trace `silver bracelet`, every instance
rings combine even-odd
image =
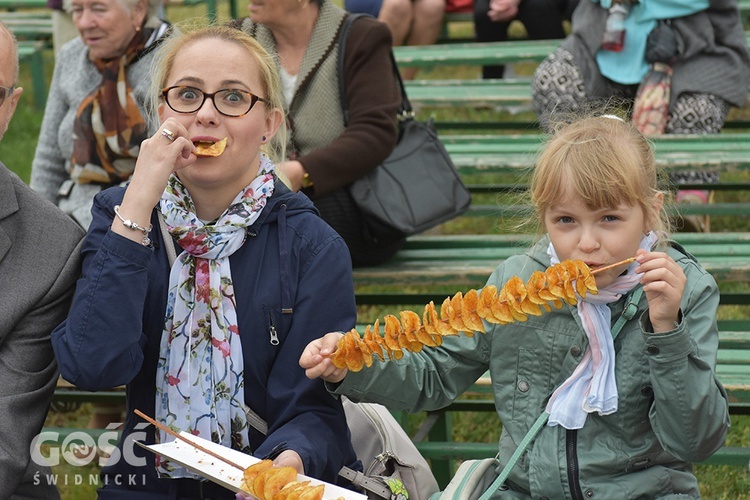
[[[150,224],[146,227],[143,227],[132,221],[123,217],[119,212],[120,205],[114,205],[114,211],[115,215],[119,218],[122,223],[126,228],[139,231],[143,234],[143,238],[141,242],[144,246],[150,246],[151,242],[149,234],[152,229],[152,224]]]

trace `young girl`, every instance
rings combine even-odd
[[[507,259],[487,281],[499,288],[514,275],[526,281],[532,273],[566,259],[581,259],[593,269],[636,256],[637,261],[595,275],[599,294],[523,322],[503,326],[485,323],[486,335],[447,337],[442,347],[430,348],[353,373],[335,368],[327,357],[342,334],[333,332],[309,344],[299,362],[309,377],[324,377],[331,391],[358,400],[376,401],[396,410],[422,411],[442,408],[461,395],[488,369],[492,380],[496,408],[503,426],[498,448],[501,468],[545,408],[551,416],[494,497],[501,498],[676,498],[679,494],[698,499],[699,489],[689,463],[707,458],[723,444],[729,425],[727,400],[715,373],[718,334],[715,315],[720,296],[714,279],[684,249],[666,239],[662,194],[657,189],[657,174],[650,145],[633,126],[613,116],[585,118],[560,129],[550,140],[538,162],[530,189],[545,236],[527,252]],[[621,329],[614,324],[623,316],[626,320]]]
[[[96,195],[91,223],[83,249],[83,277],[78,283],[68,319],[53,332],[53,344],[62,376],[82,388],[96,391],[126,383],[128,414],[119,448],[104,470],[99,498],[236,498],[231,492],[132,444],[133,439],[166,442],[173,438],[151,426],[140,432],[142,421],[131,412],[136,408],[172,429],[187,432],[295,468],[302,473],[335,483],[341,466],[356,464],[341,403],[328,395],[322,381],[309,380],[297,363],[305,345],[324,332],[352,327],[356,313],[349,255],[343,240],[319,218],[309,198],[292,192],[277,178],[275,165],[263,151],[284,157],[268,145],[283,126],[282,99],[275,63],[254,39],[237,29],[216,26],[194,31],[179,30],[162,45],[155,57],[152,92],[161,122],[156,134],[143,142],[129,187],[110,188]],[[248,407],[269,424],[265,435],[249,424]],[[177,258],[170,268],[167,249],[175,245]],[[171,234],[164,238],[158,228],[163,221]],[[208,157],[203,149],[210,144],[215,153]]]

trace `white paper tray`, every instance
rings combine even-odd
[[[189,470],[234,492],[241,492],[250,497],[250,494],[240,489],[245,469],[240,470],[178,439],[171,442],[160,444],[149,445],[136,441],[138,445],[144,448],[180,464]],[[185,437],[206,449],[223,457],[236,464],[246,468],[261,460],[257,458],[233,449],[212,442],[188,433],[182,432]],[[347,500],[367,500],[366,496],[347,489],[306,476],[299,474],[297,480],[309,481],[313,484],[325,484],[324,499],[333,500],[340,498]]]

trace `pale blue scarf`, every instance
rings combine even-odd
[[[611,327],[611,311],[607,304],[615,301],[638,285],[641,275],[633,271],[640,264],[633,262],[622,275],[607,287],[599,289],[596,295],[588,295],[578,302],[577,311],[587,337],[589,344],[580,362],[568,379],[554,391],[548,402],[546,410],[550,415],[548,425],[560,425],[567,429],[578,429],[582,428],[589,413],[597,412],[601,415],[610,415],[618,410],[618,394],[615,375],[615,355]],[[657,240],[657,235],[652,231],[643,237],[638,247],[649,251]],[[560,261],[551,242],[547,250],[553,265]]]

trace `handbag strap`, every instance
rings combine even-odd
[[[172,266],[176,259],[176,251],[173,239],[163,218],[161,213],[157,209],[157,218],[159,222],[159,226],[162,237],[167,254],[170,267]]]
[[[497,489],[501,487],[518,461],[529,445],[547,422],[550,414],[545,410],[537,419],[528,431],[508,461],[499,475],[485,492],[480,496],[479,500],[489,500]],[[616,339],[625,323],[634,317],[638,310],[638,305],[644,289],[639,285],[628,297],[622,313],[612,328],[611,332],[613,339]]]
[[[349,122],[349,115],[348,98],[346,92],[344,78],[344,69],[346,42],[351,25],[356,19],[363,17],[373,17],[371,15],[358,13],[359,14],[350,14],[344,19],[339,32],[338,43],[339,47],[338,60],[338,79],[341,102],[341,107],[344,118],[344,126],[347,126]],[[393,72],[396,78],[402,99],[401,106],[398,116],[399,120],[403,120],[414,116],[414,111],[408,98],[400,72],[392,50],[389,50],[390,58]]]

